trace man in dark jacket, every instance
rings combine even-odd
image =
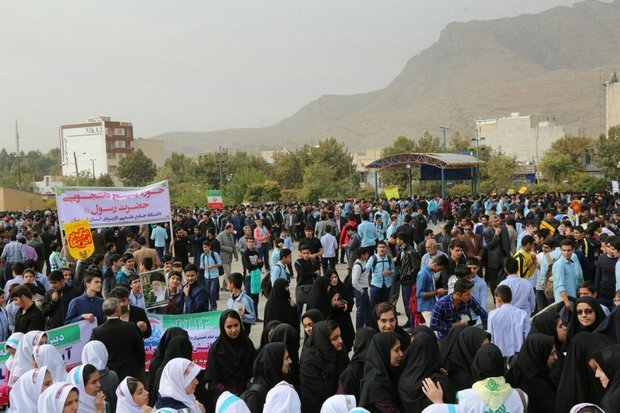
[[[103,301],[103,311],[106,318],[106,322],[100,326],[94,329],[91,335],[91,340],[97,340],[102,342],[105,346],[108,352],[108,368],[114,371],[118,374],[120,382],[128,376],[136,377],[144,381],[145,377],[144,367],[145,365],[145,357],[144,342],[139,330],[135,324],[127,322],[121,321],[122,310],[118,299],[114,298],[109,298]]]
[[[144,309],[129,304],[129,298],[130,292],[126,287],[120,286],[111,290],[109,295],[111,298],[115,298],[119,301],[121,308],[121,320],[128,322],[134,323],[139,329],[143,339],[148,339],[152,333],[152,329],[146,313]]]
[[[45,320],[41,310],[37,308],[33,301],[33,293],[27,285],[17,285],[13,288],[11,288],[11,297],[19,309],[15,317],[15,328],[14,332],[26,333],[33,330],[45,330]]]
[[[183,302],[183,314],[190,314],[204,312],[208,311],[208,305],[209,301],[208,297],[208,293],[203,283],[197,281],[198,273],[195,265],[189,263],[184,269],[187,283],[183,288],[184,301]]]
[[[42,311],[47,320],[47,329],[51,329],[63,326],[67,314],[70,301],[75,298],[81,295],[79,289],[65,282],[62,271],[56,270],[49,273],[48,280],[51,287],[46,293],[43,300]]]

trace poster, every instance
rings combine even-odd
[[[194,362],[202,368],[206,366],[208,351],[211,345],[219,336],[219,321],[222,311],[207,312],[194,314],[174,315],[163,315],[148,313],[149,319],[152,329],[152,334],[150,338],[145,340],[146,366],[147,371],[151,359],[165,330],[171,327],[179,327],[188,331],[190,340],[193,346],[193,352],[192,357]]]
[[[620,192],[619,185],[618,181],[614,180],[613,182],[612,180],[612,194],[616,194],[616,193]]]
[[[387,199],[389,200],[393,198],[398,199],[399,199],[399,187],[395,185],[385,188],[384,189],[385,194]]]
[[[85,260],[93,254],[95,248],[88,220],[80,220],[64,224],[64,230],[66,235],[67,245],[71,256],[77,260]]]
[[[166,284],[164,269],[156,270],[139,274],[142,289],[142,293],[144,298],[146,309],[151,309],[167,305],[168,299],[168,291]]]
[[[208,204],[208,208],[213,209],[222,209],[224,208],[224,204],[221,190],[208,190],[207,192]]]
[[[49,344],[53,345],[58,350],[64,361],[67,371],[80,364],[81,364],[81,357],[82,349],[89,340],[93,329],[98,325],[84,320],[77,323],[70,324],[54,329],[47,331],[48,339]],[[4,385],[7,372],[5,364],[9,356],[4,346],[5,342],[0,342],[0,385]]]
[[[92,228],[163,222],[170,220],[170,204],[168,182],[164,181],[142,188],[108,187],[56,187],[56,200],[60,223],[66,223],[87,219]]]

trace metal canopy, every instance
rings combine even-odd
[[[417,164],[425,164],[434,166],[440,169],[454,169],[472,167],[476,167],[484,162],[474,156],[470,155],[454,153],[404,153],[402,154],[392,155],[378,159],[367,165],[366,168],[371,169],[385,170],[394,169],[400,169],[408,165]]]

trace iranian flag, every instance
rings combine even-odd
[[[222,192],[221,190],[209,190],[207,191],[208,203],[208,208],[213,209],[223,209],[224,205],[223,201]]]

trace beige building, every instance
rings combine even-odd
[[[610,75],[610,77],[606,85],[606,135],[608,136],[609,127],[620,125],[620,83],[616,73],[615,72]]]
[[[164,166],[165,160],[166,160],[164,146],[164,139],[151,139],[137,138],[132,141],[132,149],[141,149],[145,155],[149,158],[154,162],[158,169]]]
[[[553,142],[567,135],[566,128],[553,121],[541,121],[530,115],[522,116],[518,113],[513,113],[508,117],[503,117],[492,119],[476,120],[476,129],[482,145],[487,145],[494,149],[501,149],[505,154],[516,156],[517,160],[523,163],[532,162],[538,164],[543,155],[550,147]]]
[[[366,150],[366,152],[361,154],[355,153],[353,155],[353,160],[356,166],[357,172],[361,174],[360,185],[363,188],[367,188],[374,187],[375,179],[374,170],[369,170],[365,166],[383,157],[383,152],[384,148],[371,148]]]

